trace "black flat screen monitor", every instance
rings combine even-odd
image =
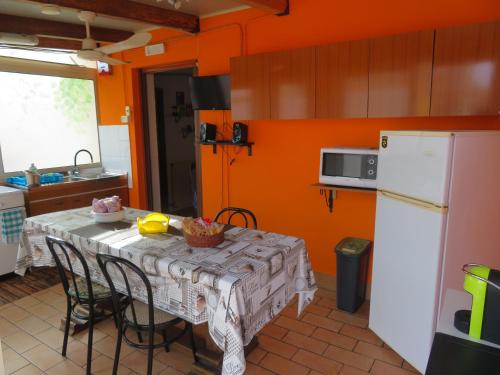
[[[193,109],[198,110],[226,110],[231,109],[230,94],[230,79],[229,75],[219,75],[215,76],[190,77],[190,85]]]

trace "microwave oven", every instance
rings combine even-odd
[[[378,150],[366,148],[321,148],[320,171],[320,175],[319,182],[323,184],[348,186],[366,188],[376,188],[377,169],[378,159]]]

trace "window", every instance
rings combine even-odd
[[[100,155],[98,135],[94,79],[61,76],[32,74],[8,71],[0,71],[0,159],[4,175],[25,170],[33,163],[40,169],[47,169],[72,166],[75,152],[83,148],[87,149],[94,155],[94,163],[100,162]]]

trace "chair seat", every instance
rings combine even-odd
[[[134,306],[138,325],[145,326],[149,325],[149,309],[148,305],[143,303],[139,301],[134,300],[133,305]],[[154,325],[160,325],[171,322],[175,320],[182,320],[177,317],[162,310],[154,309]],[[129,324],[134,325],[134,320],[132,310],[132,306],[131,304],[126,307],[125,313],[125,317]]]
[[[103,286],[97,283],[91,282],[94,300],[99,300],[104,299],[111,298],[111,293],[110,289]],[[88,292],[86,279],[82,278],[78,278],[76,281],[76,286],[78,290],[80,298],[85,299],[89,299],[89,294]],[[72,296],[76,298],[76,292],[72,285],[67,292]]]

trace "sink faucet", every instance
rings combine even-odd
[[[77,157],[81,152],[85,152],[89,154],[91,161],[92,164],[93,162],[93,157],[90,151],[86,149],[81,149],[77,151],[74,156],[74,163],[73,174],[77,174],[79,173],[79,169],[77,165]]]

